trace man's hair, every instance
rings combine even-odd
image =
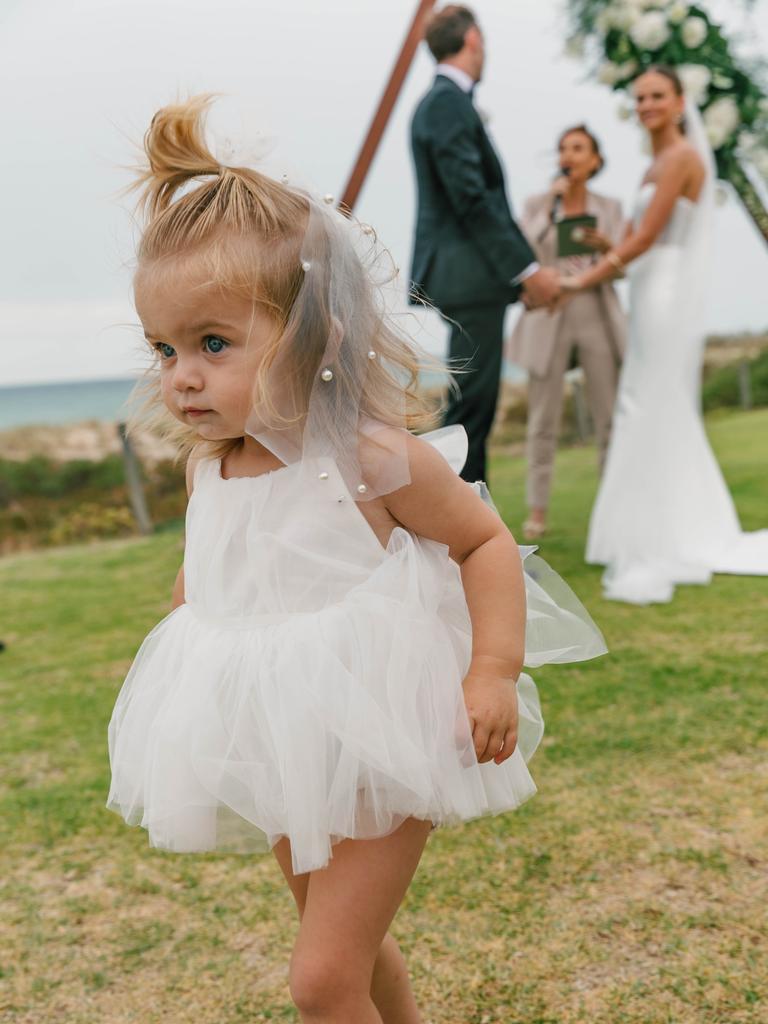
[[[474,13],[467,7],[454,4],[450,4],[437,11],[428,21],[425,32],[425,40],[436,61],[440,62],[447,57],[455,55],[463,48],[466,33],[469,28],[478,25]]]

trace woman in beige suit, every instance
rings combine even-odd
[[[527,502],[530,513],[522,528],[525,539],[534,540],[545,534],[552,474],[563,403],[563,379],[575,354],[585,374],[587,401],[595,428],[601,467],[607,448],[620,364],[625,346],[626,321],[612,283],[607,281],[564,302],[553,312],[543,309],[524,312],[508,344],[508,359],[529,371],[527,441]],[[520,222],[542,265],[556,267],[566,274],[578,273],[620,241],[625,231],[620,202],[588,190],[587,183],[602,167],[604,162],[598,141],[584,125],[565,130],[558,141],[560,174],[548,192],[528,198]],[[597,218],[597,228],[583,231],[583,240],[595,254],[557,258],[557,222],[561,218],[591,214]]]

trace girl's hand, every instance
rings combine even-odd
[[[476,755],[479,763],[493,762],[500,764],[512,755],[516,746],[518,722],[518,706],[515,680],[510,676],[501,676],[493,673],[485,674],[482,668],[470,669],[462,684],[465,704],[470,723]]]
[[[613,242],[605,235],[598,230],[584,227],[582,230],[581,240],[583,244],[601,253],[609,251],[613,246]]]

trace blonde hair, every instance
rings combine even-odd
[[[276,181],[254,169],[223,167],[209,150],[204,137],[205,118],[214,97],[206,94],[164,107],[155,114],[142,144],[147,158],[131,188],[140,191],[139,208],[145,221],[137,252],[139,271],[151,265],[154,274],[167,269],[178,272],[181,261],[192,261],[211,281],[265,309],[276,327],[267,341],[254,384],[254,403],[270,406],[265,377],[278,355],[290,354],[294,361],[290,374],[301,413],[322,357],[331,324],[331,313],[320,294],[320,308],[304,338],[307,344],[303,352],[285,332],[304,278],[300,253],[310,219],[311,201],[307,194]],[[351,313],[372,332],[367,342],[382,357],[370,366],[360,398],[360,413],[390,425],[403,425],[403,393],[405,394],[407,427],[419,426],[435,414],[417,386],[422,362],[411,343],[377,307],[374,295],[375,284],[371,281],[363,288],[353,288],[348,300],[360,306]],[[159,383],[159,363],[154,363],[136,389],[142,403],[128,425],[149,427],[175,442],[183,454],[201,442],[196,432],[169,415],[162,402]],[[222,456],[239,444],[240,438],[203,443],[203,454]]]

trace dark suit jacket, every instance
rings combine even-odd
[[[534,253],[510,213],[502,167],[469,95],[450,79],[438,74],[430,90],[419,103],[411,123],[411,142],[418,189],[418,204],[411,275],[413,300],[426,299],[441,309],[514,302],[520,291],[510,281],[535,260]]]

